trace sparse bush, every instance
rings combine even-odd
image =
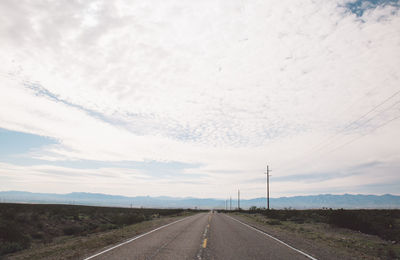
[[[16,221],[17,221],[21,223],[24,223],[29,221],[30,219],[29,215],[25,213],[19,213],[18,215],[17,213],[15,217]]]
[[[360,227],[364,226],[364,223],[361,223],[361,219],[355,214],[352,212],[341,209],[339,210],[335,210],[331,212],[328,219],[328,223],[335,226],[353,229],[357,230],[361,230],[362,228]]]
[[[19,243],[15,242],[5,242],[0,244],[0,256],[6,254],[16,252],[24,249]]]
[[[16,214],[15,210],[13,209],[9,209],[11,210],[8,210],[4,212],[2,212],[2,217],[6,220],[15,220]]]
[[[70,226],[64,227],[63,229],[63,233],[66,235],[76,235],[82,232],[83,232],[84,229],[80,226],[76,225],[72,225]]]
[[[374,210],[367,211],[357,210],[345,210],[341,209],[339,210],[332,210],[330,215],[328,223],[335,226],[346,228],[362,232],[368,234],[377,235],[384,239],[388,240],[392,240],[399,241],[400,237],[399,231],[395,221],[396,217],[388,213],[390,212],[385,213],[384,211]]]
[[[24,249],[29,247],[31,242],[31,238],[23,233],[15,224],[5,222],[7,223],[4,223],[0,224],[0,246],[1,244],[0,250],[1,254],[4,254],[13,252]]]
[[[399,259],[398,256],[397,254],[396,256],[396,253],[393,248],[389,248],[389,250],[387,252],[387,256],[388,258],[386,259]]]
[[[68,205],[24,204],[0,203],[0,256],[9,253],[18,251],[29,247],[32,239],[37,243],[49,243],[59,236],[67,235],[82,236],[91,233],[99,232],[117,228],[125,225],[129,225],[161,216],[169,216],[181,214],[185,210],[181,209],[154,209],[148,208],[144,209],[132,208],[100,207],[73,205]]]
[[[282,223],[278,220],[275,219],[267,221],[267,224],[272,225],[281,225]]]
[[[113,218],[112,222],[119,226],[128,225],[134,224],[145,220],[146,219],[144,215],[142,213],[141,215],[137,214],[131,214],[127,215],[123,214],[119,214]]]
[[[334,210],[330,209],[312,210],[290,210],[292,209],[277,210],[273,209],[269,210],[256,209],[258,210],[254,210],[242,211],[245,213],[256,213],[264,215],[268,218],[283,221],[292,221],[297,223],[314,222],[327,223],[333,226],[338,227],[346,228],[362,232],[367,234],[376,235],[386,240],[396,241],[400,241],[400,210],[379,210],[375,209],[367,210],[348,210],[342,209]]]
[[[105,231],[118,228],[118,226],[114,224],[106,223],[108,224],[103,224],[98,227],[99,231]]]
[[[42,232],[37,232],[35,233],[34,233],[30,236],[34,239],[36,239],[40,240],[44,239],[44,233]]]
[[[298,224],[302,224],[306,221],[305,220],[304,218],[296,217],[293,217],[289,218],[289,221],[292,221]]]

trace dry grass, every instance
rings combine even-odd
[[[21,256],[30,255],[26,252],[35,252],[36,257],[26,257],[30,259],[54,258],[47,255],[59,255],[55,258],[76,258],[84,252],[84,248],[88,249],[92,248],[96,249],[126,238],[135,234],[152,223],[163,222],[166,217],[180,216],[189,210],[179,209],[122,208],[110,207],[100,207],[73,205],[20,204],[4,203],[0,203],[0,258],[4,258],[14,254],[12,257],[21,255],[16,252],[24,251]],[[100,241],[92,240],[92,237],[97,237]],[[68,251],[74,252],[71,256],[70,252],[64,253]]]
[[[259,214],[234,213],[247,222],[260,228],[295,246],[296,244],[300,247],[307,247],[307,244],[314,245],[309,247],[311,251],[315,250],[317,256],[322,259],[336,259],[339,254],[341,259],[400,259],[400,245],[396,242],[385,240],[375,235],[366,234],[345,228],[335,227],[326,223],[316,222],[305,222],[301,223],[289,220],[283,221],[278,221]],[[324,252],[333,252],[333,257],[328,254],[324,255]]]
[[[66,236],[60,237],[51,243],[46,245],[36,245],[29,249],[8,256],[4,259],[81,259],[97,252],[104,248],[109,247],[116,244],[131,238],[139,234],[143,233],[191,214],[193,213],[187,213],[174,217],[164,217],[157,219],[142,222],[117,229],[85,236],[81,237]]]

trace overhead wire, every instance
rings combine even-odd
[[[315,146],[317,147],[314,148],[319,147],[317,150],[313,149],[309,152],[317,152],[323,149],[327,146],[328,146],[333,142],[332,140],[339,135],[348,129],[348,128],[367,116],[386,103],[399,94],[400,94],[400,90],[399,90],[387,98],[377,105],[375,106],[367,112],[365,113],[355,120],[346,125],[346,126],[339,131],[328,138],[319,145]],[[322,143],[322,146],[319,146],[321,145]]]
[[[388,102],[398,95],[400,94],[400,89],[386,98],[378,104],[354,120],[349,123],[343,128],[339,131],[329,137],[317,145],[315,146],[304,155],[299,157],[300,161],[304,161],[308,158],[314,156],[316,152],[321,151],[330,146],[333,142],[337,140],[337,137],[347,130],[352,126],[359,122],[363,119],[368,119],[359,124],[354,128],[350,129],[354,131],[364,126],[375,118],[387,111],[391,109],[395,106],[400,103],[400,100],[395,101],[392,105],[381,111],[371,117],[368,117],[369,115]],[[382,127],[399,118],[400,116],[385,122],[377,127],[373,129],[369,132],[355,138],[351,139],[351,140],[332,149],[327,152],[320,154],[320,156],[325,156],[323,155],[329,154],[346,146],[350,144],[376,130]],[[342,136],[338,138],[344,138]]]
[[[338,150],[338,149],[343,147],[357,140],[386,125],[391,122],[400,117],[399,115],[399,117],[395,117],[394,119],[389,120],[375,128],[374,128],[368,132],[357,137],[352,139],[344,144],[340,145],[337,147],[324,154],[329,154],[334,151]],[[400,104],[400,100],[398,100],[395,102],[390,106],[371,117],[369,119],[365,121],[361,124],[356,127],[351,129],[353,131],[354,131],[364,126],[371,121],[379,116],[392,109],[397,105]]]
[[[365,136],[378,129],[383,127],[392,122],[400,118],[400,115],[397,116],[374,128],[368,133],[358,136],[347,142],[333,149],[326,153],[327,154],[329,154],[352,143],[357,140]]]

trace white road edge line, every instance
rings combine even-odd
[[[282,244],[303,255],[310,259],[314,260],[318,260],[318,259],[313,257],[306,253],[298,249],[297,249],[282,241],[265,232],[255,228],[243,222],[225,214],[225,216],[226,216],[248,227],[258,232],[267,236],[272,239],[273,239]]]
[[[98,256],[114,249],[131,242],[140,238],[156,231],[184,220],[193,216],[189,216],[184,218],[170,223],[162,226],[150,231],[143,234],[137,236],[128,240],[117,245],[100,252],[94,255],[88,257],[83,260],[88,260],[94,258]]]

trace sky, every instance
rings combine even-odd
[[[234,197],[240,188],[242,198],[265,197],[265,169],[268,164],[271,171],[270,183],[271,197],[322,194],[400,194],[400,2],[393,0],[281,0],[261,1],[227,0],[183,1],[174,0],[124,1],[26,1],[2,0],[0,8],[0,191],[14,190],[51,193],[92,192],[133,196],[139,195],[214,198]]]

